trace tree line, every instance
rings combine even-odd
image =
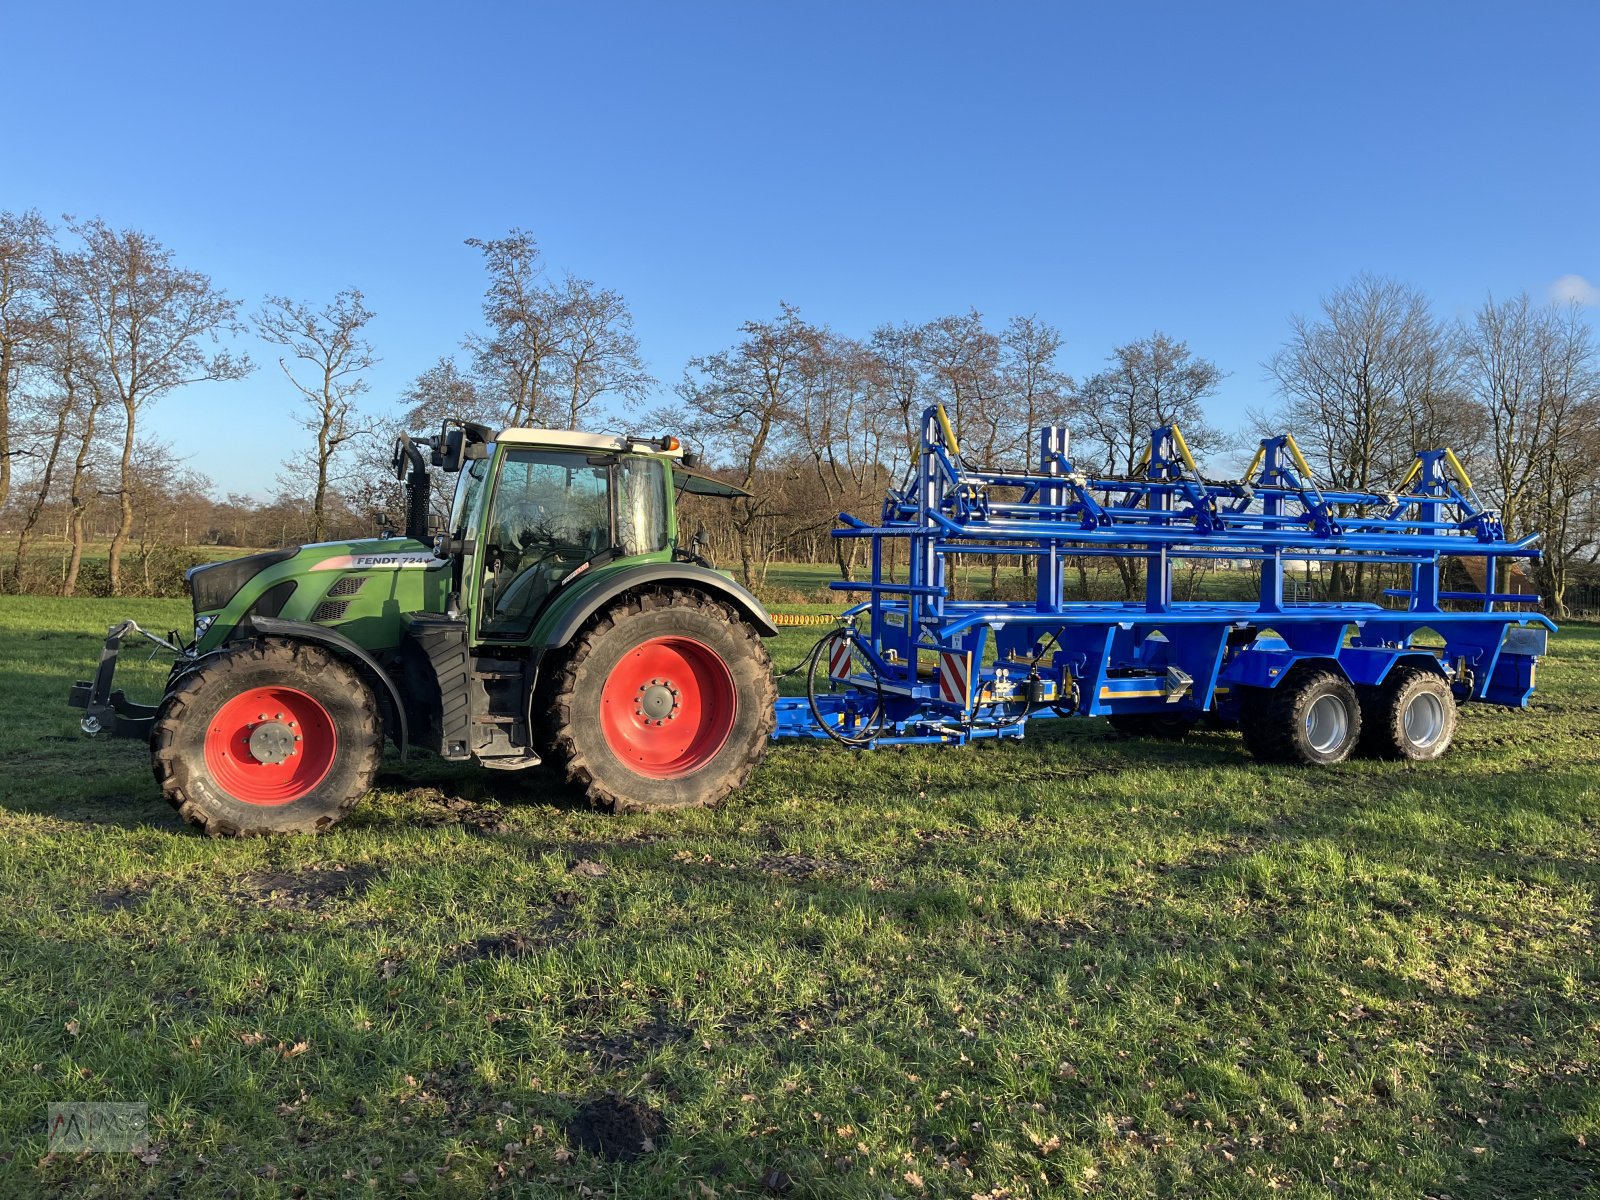
[[[912,462],[924,407],[943,402],[972,464],[1026,466],[1039,426],[1066,424],[1081,467],[1114,477],[1135,471],[1152,426],[1177,423],[1202,460],[1243,463],[1258,436],[1292,430],[1326,488],[1380,492],[1397,486],[1417,448],[1455,447],[1511,531],[1543,530],[1546,555],[1534,577],[1555,611],[1600,558],[1600,368],[1591,327],[1580,308],[1490,297],[1466,319],[1441,318],[1424,292],[1381,276],[1361,275],[1326,294],[1315,313],[1291,318],[1281,347],[1260,367],[1277,400],[1232,429],[1212,416],[1226,373],[1179,338],[1158,330],[1113,348],[1098,371],[1079,381],[1062,369],[1063,331],[1031,315],[993,322],[975,310],[845,334],[788,306],[742,324],[730,345],[691,358],[670,389],[649,372],[623,295],[575,274],[549,273],[535,238],[525,230],[465,242],[481,256],[485,279],[482,322],[388,403],[370,402],[367,376],[380,359],[367,331],[374,315],[355,286],[320,301],[268,295],[251,311],[148,235],[95,220],[52,223],[30,212],[0,214],[0,530],[0,585],[7,590],[120,593],[169,590],[198,545],[265,546],[372,533],[382,513],[401,511],[388,462],[396,433],[436,430],[445,419],[537,427],[674,431],[713,469],[753,494],[730,505],[688,507],[716,555],[756,585],[775,561],[832,562],[847,579],[857,571],[858,543],[827,536],[841,510],[871,516]],[[228,344],[248,329],[272,350],[306,436],[303,451],[283,466],[270,499],[223,493],[147,434],[145,413],[178,388],[243,379],[256,365]],[[1381,584],[1355,564],[1323,582],[1333,596],[1371,595]],[[1110,584],[1124,595],[1138,594],[1138,563],[1117,561]],[[1079,590],[1088,596],[1092,563],[1078,562]],[[85,551],[107,541],[104,566]]]

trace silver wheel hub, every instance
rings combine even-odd
[[[679,705],[679,692],[665,680],[654,680],[640,687],[637,699],[637,711],[639,715],[658,724],[673,717]]]
[[[248,748],[253,758],[259,763],[268,764],[282,763],[295,752],[296,735],[288,725],[278,721],[267,721],[254,727],[249,735]]]
[[[1402,716],[1403,733],[1408,743],[1417,748],[1427,748],[1437,743],[1443,733],[1445,725],[1445,714],[1443,704],[1437,696],[1427,692],[1419,692],[1407,705]]]
[[[1347,736],[1349,725],[1349,716],[1342,701],[1336,695],[1323,695],[1314,701],[1307,712],[1305,720],[1307,739],[1313,750],[1321,754],[1329,753],[1341,745]]]

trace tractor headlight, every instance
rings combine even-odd
[[[192,568],[187,574],[196,613],[224,609],[242,587],[261,572],[296,555],[300,547],[289,548],[245,557],[220,563],[203,565]]]

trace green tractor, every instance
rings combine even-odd
[[[385,741],[513,772],[550,762],[596,805],[619,811],[713,804],[744,783],[764,753],[774,726],[775,687],[763,639],[778,632],[758,599],[702,558],[698,537],[679,544],[676,501],[685,492],[728,497],[746,493],[692,469],[675,440],[449,423],[436,437],[399,439],[394,460],[406,489],[406,536],[297,546],[195,568],[188,575],[195,612],[194,639],[158,638],[129,621],[110,629],[95,679],[71,689],[86,732],[147,738],[160,790],[187,820],[218,836],[319,831],[339,821],[372,786]],[[136,705],[111,687],[118,655],[130,635],[167,645],[178,656],[160,704]],[[429,538],[430,467],[459,475],[446,531]]]

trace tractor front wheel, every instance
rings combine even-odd
[[[185,819],[216,837],[319,831],[339,821],[370,788],[382,754],[382,726],[371,690],[355,670],[325,650],[302,643],[260,640],[208,656],[177,679],[159,709],[151,734],[152,768],[164,795]]]
[[[743,784],[763,757],[775,720],[776,691],[767,652],[757,633],[730,608],[698,592],[677,590],[636,594],[613,606],[576,637],[555,671],[548,721],[557,759],[565,764],[567,777],[597,805],[617,812],[712,805]]]

